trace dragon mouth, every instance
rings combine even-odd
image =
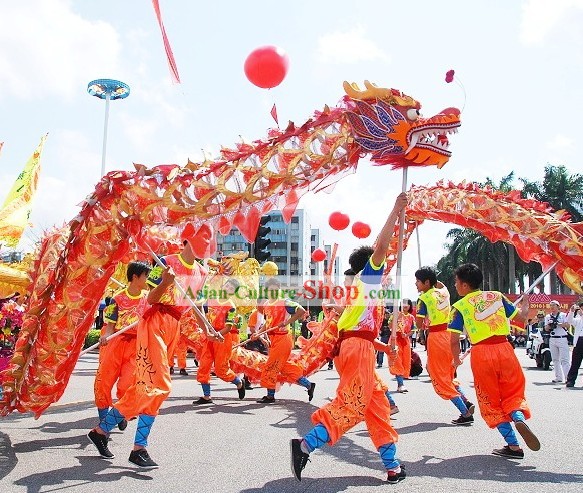
[[[418,126],[413,129],[408,133],[407,138],[409,142],[409,146],[405,152],[406,155],[415,148],[422,148],[449,157],[451,156],[451,152],[448,150],[450,143],[447,135],[456,134],[460,125],[460,121],[449,123],[434,123]]]

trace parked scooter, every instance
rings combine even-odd
[[[546,371],[550,369],[550,365],[552,360],[549,346],[550,340],[550,333],[543,331],[542,329],[532,328],[526,347],[527,355],[536,362],[536,366]]]

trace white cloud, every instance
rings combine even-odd
[[[3,2],[0,14],[0,98],[10,96],[28,100],[48,97],[67,98],[89,82],[90,78],[97,78],[118,72],[118,57],[121,47],[117,33],[111,25],[101,21],[92,22],[84,19],[72,11],[68,1],[56,0],[37,0],[22,2]]]
[[[384,51],[379,48],[375,42],[367,38],[365,29],[361,26],[357,26],[351,30],[343,32],[339,31],[320,37],[318,41],[317,55],[322,62],[336,64],[342,64],[353,63],[363,61],[371,61],[378,60],[387,61],[391,58]]]
[[[568,13],[573,9],[583,9],[583,0],[553,0],[552,2],[547,0],[529,0],[522,5],[523,15],[521,24],[520,39],[523,44],[528,45],[542,44],[549,33],[550,33],[561,24],[563,20],[568,21]]]
[[[571,150],[574,146],[574,141],[570,138],[561,134],[557,134],[552,140],[546,143],[546,148],[557,151],[566,150]]]
[[[159,144],[155,138],[160,125],[157,121],[151,118],[146,119],[133,117],[126,113],[120,114],[121,126],[130,143],[133,148],[140,149],[144,152],[151,148],[151,147]]]

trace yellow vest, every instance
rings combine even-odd
[[[419,298],[426,305],[427,311],[427,316],[429,320],[429,327],[436,325],[448,323],[450,314],[449,293],[446,287],[440,289],[433,287],[419,296]]]
[[[503,296],[500,292],[492,291],[476,291],[468,294],[452,306],[458,310],[462,316],[467,333],[471,343],[475,344],[493,336],[505,336],[509,334],[510,330],[510,323],[506,313],[503,301]]]

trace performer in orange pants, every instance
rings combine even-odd
[[[406,193],[401,193],[398,198],[377,239],[374,250],[370,247],[360,247],[349,256],[350,267],[358,276],[354,281],[356,296],[343,311],[338,321],[339,337],[339,350],[334,362],[340,376],[340,380],[334,400],[312,414],[313,429],[301,439],[291,439],[291,464],[294,475],[299,481],[312,451],[326,444],[333,445],[347,431],[357,424],[363,421],[387,471],[387,483],[398,483],[406,477],[404,468],[396,457],[396,442],[399,436],[390,423],[390,406],[375,371],[376,358],[375,349],[390,352],[390,346],[377,340],[384,313],[384,301],[375,296],[381,286],[385,257],[399,213],[407,203]]]
[[[408,299],[403,299],[401,311],[398,316],[396,336],[394,340],[390,339],[390,345],[396,347],[397,353],[395,357],[390,361],[389,368],[391,374],[395,375],[397,382],[397,392],[404,393],[408,391],[404,385],[404,379],[410,377],[411,363],[411,346],[410,335],[415,323],[415,318],[412,314],[412,302]],[[392,315],[389,321],[389,327],[392,327]]]
[[[128,286],[114,295],[109,304],[104,308],[104,317],[105,325],[100,341],[99,363],[94,385],[94,395],[100,421],[105,417],[113,403],[112,396],[112,389],[115,384],[117,399],[121,399],[134,380],[134,375],[136,363],[136,329],[132,328],[108,341],[107,338],[116,331],[138,321],[147,307],[147,277],[150,271],[150,266],[141,262],[129,262],[127,269]],[[123,430],[127,425],[127,421],[123,420],[118,426]]]
[[[174,374],[174,359],[177,358],[177,363],[179,370],[180,375],[188,376],[188,372],[186,371],[187,361],[187,345],[185,336],[180,336],[174,352],[169,355],[169,363],[170,374]]]
[[[275,400],[275,394],[278,380],[282,379],[289,382],[294,382],[306,388],[308,392],[308,400],[312,400],[316,384],[311,382],[303,375],[304,370],[299,364],[287,361],[293,348],[293,340],[288,328],[296,321],[304,317],[306,311],[297,303],[281,296],[279,281],[273,277],[266,281],[265,286],[267,292],[271,293],[270,298],[263,306],[265,321],[265,328],[262,332],[269,334],[270,347],[267,360],[262,370],[260,382],[261,386],[267,389],[267,394],[256,402],[264,404],[273,404]],[[255,332],[250,339],[255,340],[260,337],[261,332]]]
[[[453,356],[449,342],[450,338],[446,331],[450,313],[450,297],[447,288],[438,280],[435,271],[428,267],[422,267],[415,272],[416,286],[420,293],[417,310],[417,327],[426,329],[427,370],[435,391],[442,399],[451,401],[460,412],[460,416],[451,423],[458,425],[470,425],[474,422],[473,414],[475,407],[464,395],[459,384],[455,379],[455,370],[453,366]],[[455,355],[459,356],[459,347]]]
[[[183,231],[184,247],[180,254],[169,255],[162,260],[167,268],[153,267],[147,281],[153,287],[148,296],[148,302],[152,305],[145,313],[138,326],[136,372],[134,383],[125,394],[110,410],[97,428],[92,429],[88,435],[102,457],[111,458],[115,455],[108,449],[108,434],[118,423],[125,419],[138,416],[138,424],[133,449],[128,460],[140,467],[152,468],[158,466],[150,457],[146,449],[148,437],[153,423],[163,402],[169,395],[171,388],[171,380],[168,363],[168,354],[172,354],[178,341],[180,334],[178,323],[184,313],[192,309],[190,303],[183,296],[176,286],[175,280],[189,293],[198,294],[206,280],[207,270],[195,260],[203,257],[208,250],[212,237],[212,231],[208,225],[204,224],[196,231],[192,224],[188,224]],[[199,325],[206,331],[206,319],[195,311],[195,317]]]
[[[200,357],[197,375],[197,381],[202,384],[203,396],[193,402],[193,405],[203,405],[212,403],[210,382],[211,370],[213,364],[216,376],[226,382],[232,383],[237,387],[239,399],[243,399],[245,395],[245,387],[242,380],[238,377],[230,367],[229,363],[234,345],[238,342],[239,336],[238,318],[235,305],[232,298],[240,284],[235,278],[230,278],[223,284],[223,291],[228,297],[224,300],[210,298],[207,303],[207,317],[212,326],[224,337],[223,341],[206,340]]]
[[[312,416],[312,423],[323,425],[329,435],[328,445],[333,445],[349,430],[364,420],[372,441],[377,449],[388,443],[395,443],[398,439],[398,433],[384,422],[390,413],[390,406],[385,394],[382,384],[375,371],[376,355],[373,344],[365,338],[352,337],[342,341],[340,354],[333,360],[340,377],[335,399],[330,403],[316,411]],[[359,366],[353,363],[360,359]],[[362,408],[358,405],[359,401],[363,404]]]
[[[515,317],[525,321],[528,315],[529,305],[528,298],[524,295],[519,312],[501,293],[494,291],[483,291],[479,289],[483,280],[482,271],[474,264],[464,264],[455,270],[455,284],[458,294],[463,297],[452,306],[454,308],[448,328],[455,366],[459,366],[459,338],[465,327],[472,346],[471,353],[471,367],[474,379],[479,408],[482,416],[490,428],[497,427],[507,444],[502,448],[493,450],[494,455],[516,459],[525,457],[511,425],[513,423],[529,448],[536,451],[540,449],[540,442],[524,421],[531,416],[525,397],[525,378],[513,348],[508,342],[507,337],[510,332],[509,320]]]

